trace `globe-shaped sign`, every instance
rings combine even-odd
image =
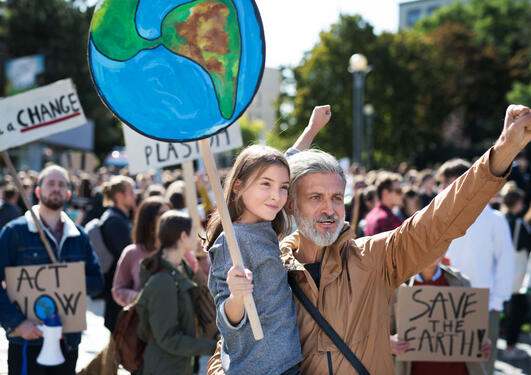
[[[245,110],[252,100],[258,88],[263,72],[265,57],[265,45],[263,29],[258,10],[253,0],[101,0],[96,8],[91,25],[88,52],[92,77],[101,98],[119,119],[144,135],[165,141],[186,141],[208,137],[222,130],[234,122]]]

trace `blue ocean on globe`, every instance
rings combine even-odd
[[[100,95],[110,109],[125,123],[144,135],[161,140],[180,142],[208,137],[222,130],[237,120],[249,105],[255,94],[262,76],[265,58],[265,44],[260,16],[253,0],[232,0],[238,15],[241,40],[241,51],[235,108],[231,117],[227,119],[222,116],[211,77],[202,66],[192,60],[174,53],[162,45],[152,49],[144,49],[126,61],[111,60],[97,50],[92,40],[89,41],[89,59],[92,75]],[[139,35],[146,39],[154,39],[160,37],[161,23],[168,12],[178,6],[190,2],[185,0],[171,1],[153,1],[141,0],[138,5],[135,22]]]

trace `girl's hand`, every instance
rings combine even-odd
[[[232,297],[235,298],[242,299],[244,296],[251,295],[253,291],[253,286],[252,282],[253,278],[252,273],[249,269],[243,269],[242,267],[233,265],[228,272],[227,277],[227,283]]]

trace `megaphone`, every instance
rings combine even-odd
[[[38,364],[45,366],[56,366],[66,362],[60,346],[60,342],[62,335],[62,327],[58,314],[45,318],[44,321],[44,325],[37,326],[43,333],[43,345],[39,354],[36,360]]]

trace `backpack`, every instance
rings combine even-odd
[[[135,307],[136,303],[134,302],[123,308],[118,314],[115,328],[112,334],[115,344],[115,354],[117,362],[121,364],[128,371],[132,372],[138,370],[143,363],[143,353],[147,344],[138,337],[137,330],[139,322],[139,317]]]
[[[90,220],[86,225],[85,229],[91,241],[92,247],[98,258],[103,274],[105,274],[109,272],[112,266],[115,261],[114,255],[110,252],[105,244],[101,230],[101,220],[97,218]]]

